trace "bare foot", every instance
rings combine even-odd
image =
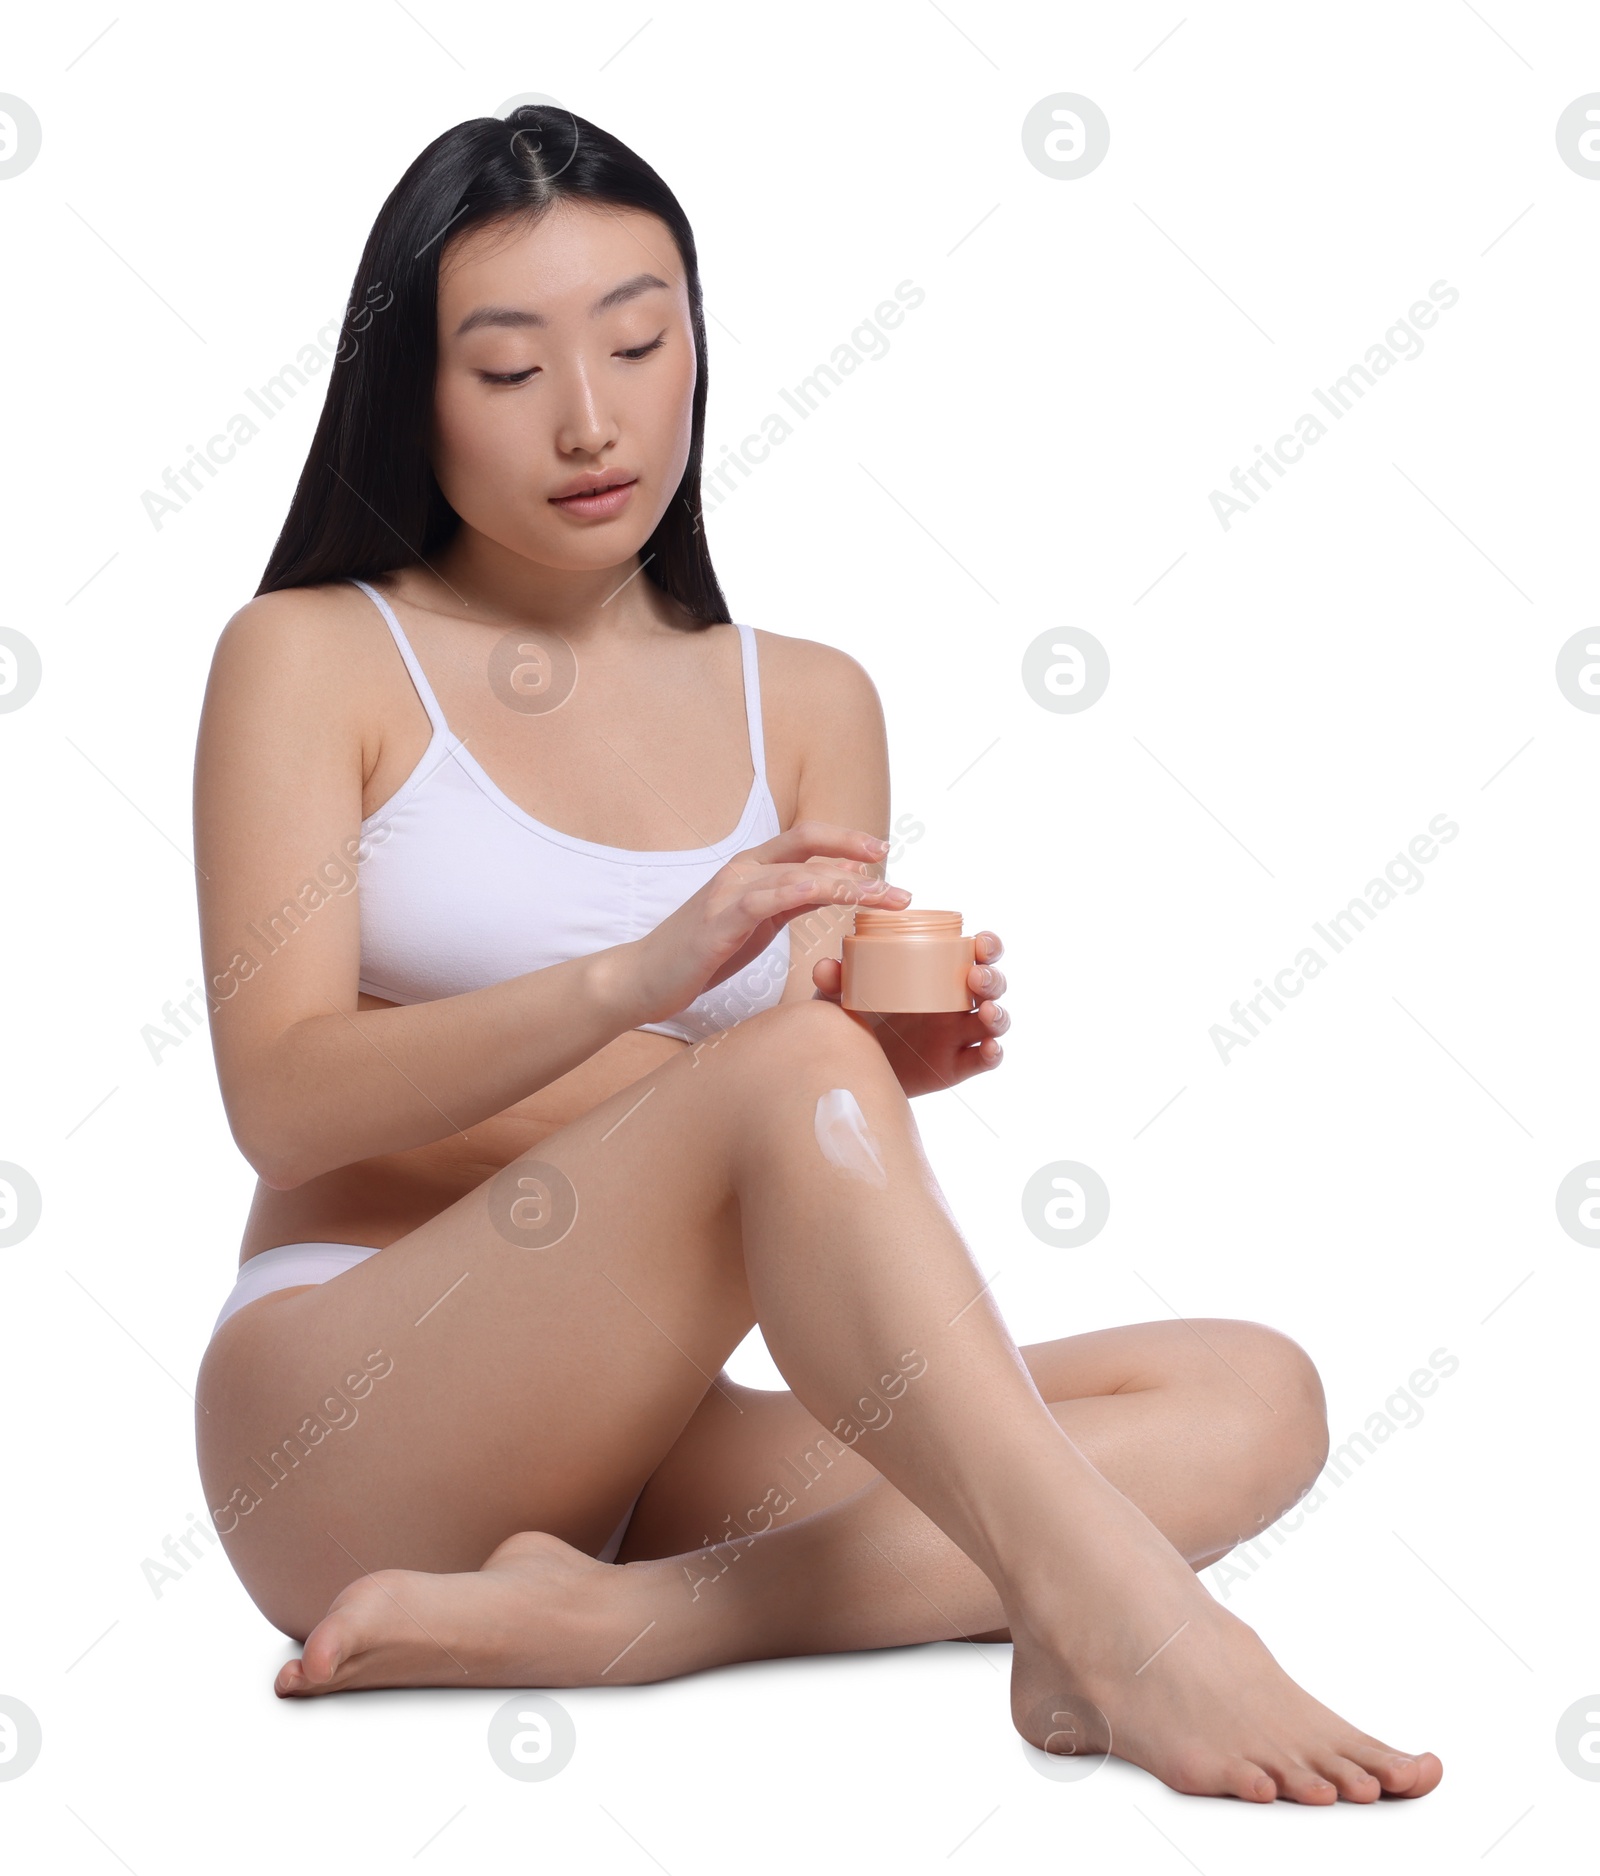
[[[1014,1723],[1027,1741],[1050,1752],[1108,1752],[1142,1766],[1176,1791],[1265,1802],[1280,1796],[1309,1805],[1425,1795],[1441,1781],[1442,1765],[1434,1754],[1406,1755],[1352,1726],[1289,1679],[1254,1631],[1215,1602],[1168,1542],[1123,1495],[1104,1481],[1104,1521],[1095,1491],[1095,1545],[1074,1544],[1045,1595],[1034,1594],[1010,1621],[1014,1647],[1011,1700]]]
[[[364,1575],[341,1591],[305,1640],[301,1659],[286,1662],[274,1680],[279,1697],[307,1696],[355,1689],[428,1685],[550,1687],[621,1684],[642,1678],[643,1657],[628,1651],[631,1640],[651,1622],[644,1603],[641,1567],[604,1564],[548,1533],[522,1532],[504,1541],[477,1572],[441,1574],[392,1569]]]

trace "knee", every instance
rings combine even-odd
[[[1310,1487],[1323,1468],[1330,1447],[1325,1395],[1319,1372],[1307,1352],[1288,1335],[1257,1322],[1229,1319],[1196,1325],[1231,1367],[1237,1379],[1248,1387],[1254,1398],[1240,1404],[1257,1433],[1257,1445],[1264,1464],[1294,1497]],[[1260,1411],[1264,1402],[1270,1413]]]
[[[835,1002],[816,998],[777,1005],[747,1020],[741,1027],[747,1031],[754,1046],[752,1050],[765,1065],[781,1058],[807,1063],[828,1060],[859,1064],[888,1071],[886,1058],[869,1028]]]
[[[765,1162],[776,1128],[789,1140],[798,1119],[804,1118],[806,1139],[812,1135],[816,1102],[830,1088],[845,1087],[876,1127],[911,1120],[903,1089],[872,1031],[835,1003],[821,998],[777,1005],[740,1023],[728,1046],[711,1046],[704,1058],[719,1086],[730,1133]]]

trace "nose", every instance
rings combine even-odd
[[[602,404],[586,362],[581,357],[574,360],[569,371],[562,374],[560,407],[555,438],[558,449],[564,454],[579,453],[597,455],[617,439],[619,432],[616,420]]]

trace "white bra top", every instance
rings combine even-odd
[[[782,831],[765,770],[757,648],[752,628],[740,623],[745,707],[754,778],[739,824],[715,845],[687,850],[637,850],[601,845],[556,830],[532,818],[503,793],[452,732],[393,610],[374,587],[355,579],[381,611],[434,729],[415,769],[392,797],[362,823],[359,867],[360,991],[405,1005],[461,994],[641,937],[690,897],[735,854]],[[791,962],[788,925],[754,960],[673,1016],[638,1027],[689,1041],[701,1040],[780,1000]]]

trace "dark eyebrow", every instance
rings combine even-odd
[[[460,337],[480,327],[541,328],[549,324],[544,315],[533,311],[514,307],[482,306],[470,313],[457,328],[455,336]],[[603,295],[589,308],[589,315],[593,317],[608,309],[627,302],[650,290],[667,288],[667,283],[651,273],[643,272],[626,280]]]

